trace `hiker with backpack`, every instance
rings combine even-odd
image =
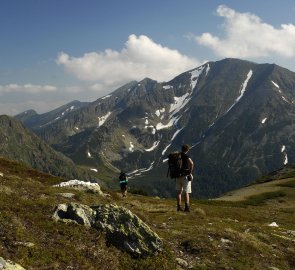
[[[194,164],[190,156],[186,155],[190,148],[188,144],[184,144],[180,153],[175,153],[169,154],[168,159],[168,174],[170,171],[170,177],[175,179],[176,183],[177,199],[177,211],[182,211],[181,204],[182,196],[183,191],[184,193],[184,197],[185,205],[184,212],[190,212],[189,203],[189,198],[191,191],[191,182],[193,178],[192,173],[193,168]]]
[[[128,179],[126,173],[122,172],[121,172],[119,176],[120,190],[121,188],[122,196],[125,197],[126,197],[127,193],[127,189]]]

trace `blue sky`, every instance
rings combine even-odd
[[[28,109],[34,109],[40,114],[76,99],[82,101],[93,101],[131,80],[140,80],[147,77],[161,81],[166,81],[183,72],[198,66],[207,61],[215,61],[228,57],[232,57],[249,60],[259,63],[275,63],[295,72],[295,2],[286,0],[227,1],[175,0],[123,0],[0,0],[0,114],[14,115]]]

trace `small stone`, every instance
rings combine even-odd
[[[36,245],[34,243],[28,242],[15,242],[15,245],[24,246],[29,247],[33,247]]]
[[[176,261],[179,266],[187,268],[185,267],[189,267],[188,266],[187,260],[186,262],[185,260],[180,258],[176,258]]]
[[[270,223],[268,226],[271,227],[279,227],[277,223],[275,222]]]
[[[221,238],[221,242],[224,244],[228,244],[233,242],[232,241],[228,239]]]

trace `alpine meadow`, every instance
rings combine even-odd
[[[2,0],[0,6],[0,270],[295,270],[295,2],[291,0],[270,1],[213,0],[209,1],[193,0],[146,1],[90,0],[79,1],[67,0]]]

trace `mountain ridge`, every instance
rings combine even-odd
[[[219,61],[206,63],[196,68],[182,73],[169,81],[160,83],[154,80],[147,78],[139,82],[132,82],[74,112],[69,113],[66,119],[60,119],[42,129],[35,130],[36,134],[53,146],[57,150],[64,153],[78,164],[82,165],[90,163],[89,154],[96,163],[108,163],[120,170],[131,172],[135,185],[143,187],[153,194],[163,196],[172,196],[174,187],[165,176],[165,159],[168,152],[177,151],[184,142],[193,146],[190,152],[197,164],[196,179],[193,184],[197,193],[193,196],[216,196],[230,190],[247,184],[255,178],[281,167],[285,162],[294,163],[295,152],[292,146],[295,139],[292,125],[294,112],[295,82],[295,73],[274,64],[257,64],[253,62],[236,59],[225,59]]]
[[[0,155],[25,164],[41,171],[45,172],[68,179],[79,178],[86,180],[99,181],[97,177],[88,172],[84,169],[77,167],[72,160],[65,156],[61,153],[54,150],[37,136],[26,128],[25,128],[21,122],[14,118],[6,115],[0,115]]]

